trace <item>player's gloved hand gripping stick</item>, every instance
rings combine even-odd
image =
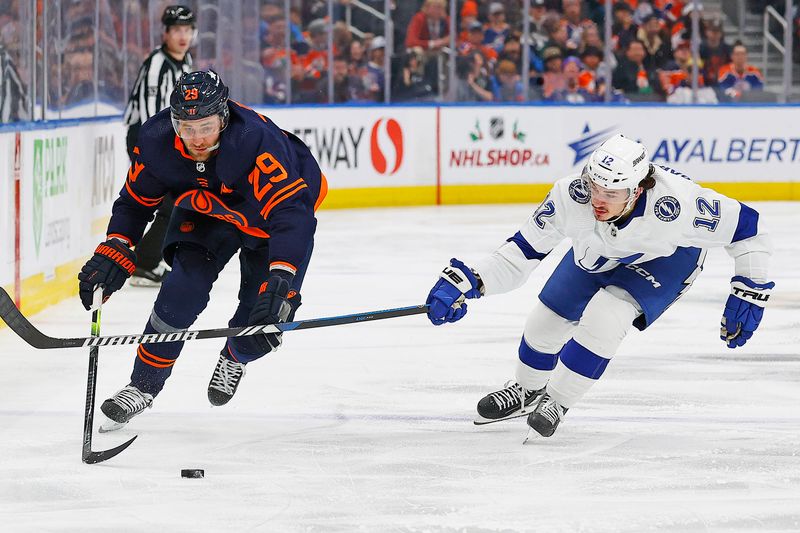
[[[290,289],[294,276],[285,270],[271,270],[269,279],[261,286],[258,299],[249,316],[249,325],[265,325],[281,323],[285,323],[294,313],[300,305],[300,294]],[[282,332],[274,332],[250,337],[260,353],[268,353],[278,348],[282,342]]]
[[[467,311],[466,299],[476,299],[481,297],[483,293],[483,284],[478,275],[458,259],[452,258],[449,265],[442,272],[439,279],[429,293],[426,303],[429,307],[428,317],[434,325],[440,325],[449,322],[455,322],[463,317]]]
[[[731,293],[726,302],[721,323],[720,338],[727,343],[728,348],[734,348],[744,345],[752,336],[754,332],[758,327],[763,316],[764,309],[769,299],[775,283],[771,282],[761,284],[742,276],[736,276],[731,279]]]
[[[79,294],[83,305],[88,311],[92,306],[93,293],[95,286],[100,285],[104,286],[103,296],[104,303],[111,295],[122,287],[127,279],[131,276],[136,268],[136,254],[125,242],[117,238],[111,238],[98,245],[93,256],[84,266],[78,275],[79,283]]]

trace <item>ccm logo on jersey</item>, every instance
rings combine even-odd
[[[657,289],[661,287],[661,283],[657,281],[657,280],[653,275],[643,268],[636,265],[626,265],[626,268],[633,271],[639,275],[652,284],[653,288]]]

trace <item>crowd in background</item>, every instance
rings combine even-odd
[[[681,103],[692,102],[691,84],[694,61],[690,49],[692,4],[679,0],[620,0],[613,4],[612,56],[604,58],[603,22],[604,6],[600,0],[530,0],[530,28],[524,29],[520,0],[459,0],[457,16],[456,54],[446,54],[450,44],[448,6],[446,0],[398,1],[392,15],[395,23],[394,55],[387,58],[385,35],[368,32],[363,38],[355,36],[336,13],[334,17],[333,54],[334,98],[336,102],[359,102],[384,101],[384,61],[390,61],[392,101],[447,99],[450,86],[439,58],[455,55],[457,79],[453,80],[455,100],[476,102],[543,101],[578,103],[604,100],[609,82],[612,101],[663,101]],[[742,43],[726,41],[719,18],[700,18],[701,47],[697,65],[700,102],[737,101],[747,92],[763,90],[764,80],[760,70],[748,62],[746,48]],[[291,81],[294,102],[327,102],[327,30],[325,2],[316,3],[320,10],[293,8],[291,12]],[[261,25],[262,61],[266,71],[266,102],[283,103],[286,91],[285,16],[281,3],[263,5]],[[529,46],[528,80],[523,80],[523,46]],[[752,8],[764,9],[762,0]]]
[[[699,69],[699,102],[740,101],[765,87],[762,72],[748,61],[747,47],[726,37],[720,20],[701,12],[699,58],[694,59],[690,49],[692,3],[685,0],[616,0],[612,7],[612,55],[604,57],[604,4],[602,0],[530,0],[530,28],[523,28],[522,0],[456,0],[455,51],[450,50],[450,7],[446,0],[395,0],[392,4],[393,33],[386,36],[384,21],[345,0],[334,0],[332,20],[325,0],[291,0],[287,23],[284,0],[248,0],[256,17],[247,18],[260,45],[246,46],[253,59],[247,79],[247,103],[328,103],[328,76],[332,74],[334,102],[384,102],[387,82],[392,102],[423,101],[509,102],[540,101],[575,103],[605,101],[607,85],[612,102],[644,101],[691,102],[692,69]],[[35,64],[39,104],[46,89],[48,109],[63,109],[94,99],[123,107],[140,62],[159,41],[158,26],[148,19],[147,12],[159,13],[169,1],[143,0],[81,0],[47,3],[51,12],[43,17],[44,1],[6,0],[0,7],[0,121],[27,120],[32,106],[28,84]],[[220,62],[242,61],[224,50],[222,56],[208,57],[208,48],[192,52],[199,66],[224,67]],[[39,21],[36,54],[31,54],[32,38],[25,38],[26,12],[35,9]],[[768,4],[783,12],[785,2],[778,0],[746,0],[751,12],[762,13]],[[793,13],[795,60],[800,56],[800,17]],[[220,27],[197,39],[226,39],[230,29]],[[383,13],[385,0],[361,0],[363,4]],[[186,0],[190,7],[216,2],[222,12],[223,0]],[[333,53],[328,53],[329,27],[332,31]],[[526,46],[529,54],[527,69],[522,66]],[[455,79],[448,79],[452,60]],[[205,11],[198,10],[201,27]],[[253,74],[252,66],[264,72]]]

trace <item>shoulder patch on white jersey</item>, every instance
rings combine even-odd
[[[663,196],[656,201],[654,205],[654,211],[657,218],[662,221],[667,222],[676,220],[680,214],[681,209],[679,201],[674,196]]]
[[[577,178],[570,183],[568,191],[571,198],[576,202],[580,204],[586,204],[589,202],[590,196],[585,184],[584,180]]]

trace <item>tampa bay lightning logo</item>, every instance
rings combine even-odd
[[[681,208],[678,200],[671,196],[663,196],[656,201],[654,207],[654,211],[657,218],[662,221],[667,222],[673,221],[678,218]]]
[[[589,202],[590,196],[589,192],[583,179],[577,178],[570,183],[568,191],[571,198],[576,202],[580,204],[585,204]]]
[[[580,137],[567,145],[575,152],[575,157],[573,163],[573,167],[585,159],[605,140],[618,128],[614,126],[599,131],[591,132],[588,122],[586,123]]]

